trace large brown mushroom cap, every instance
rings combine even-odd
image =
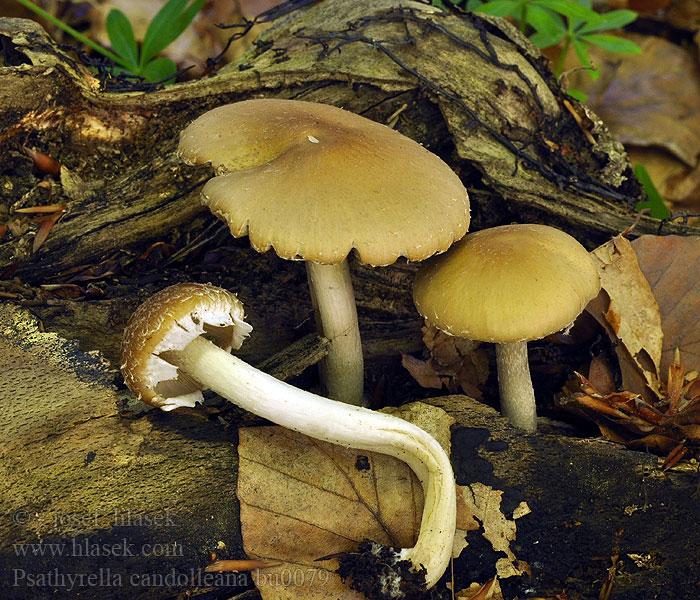
[[[251,326],[243,321],[244,311],[242,304],[235,295],[219,288],[197,283],[181,283],[164,289],[152,296],[133,313],[126,327],[121,347],[122,371],[125,382],[131,391],[143,401],[168,411],[181,406],[192,406],[202,399],[201,386],[189,378],[182,376],[173,365],[158,357],[162,353],[184,349],[193,339],[203,335],[220,347],[228,351],[239,348],[251,330]]]
[[[564,232],[544,225],[529,224],[497,227],[469,234],[448,252],[427,261],[418,272],[414,286],[414,299],[419,312],[431,323],[450,334],[476,340],[505,343],[538,339],[568,327],[599,292],[600,282],[596,267],[589,254],[579,242]]]
[[[386,266],[402,256],[419,261],[444,250],[466,233],[469,222],[469,204],[466,190],[447,164],[419,144],[388,127],[333,106],[293,100],[258,99],[222,106],[202,115],[186,128],[180,139],[179,154],[187,164],[211,163],[218,175],[206,184],[202,193],[203,201],[214,213],[228,223],[234,237],[248,235],[252,246],[262,253],[271,247],[284,259],[302,259],[332,265],[343,260],[354,247],[363,263]]]

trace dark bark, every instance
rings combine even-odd
[[[0,150],[3,154],[2,187],[5,211],[42,201],[33,188],[38,180],[21,145],[31,146],[60,161],[65,171],[51,201],[67,205],[67,213],[38,252],[30,256],[32,228],[5,239],[0,248],[0,264],[22,261],[16,273],[28,281],[42,281],[75,266],[106,258],[113,253],[170,237],[174,228],[182,234],[200,232],[207,220],[197,201],[198,187],[212,174],[208,168],[183,167],[174,155],[180,129],[207,108],[257,95],[291,97],[333,103],[381,121],[405,105],[397,127],[441,154],[460,172],[469,187],[489,193],[474,194],[476,226],[512,220],[545,220],[579,231],[579,236],[594,242],[631,224],[640,189],[633,183],[622,147],[611,140],[603,124],[595,119],[587,122],[597,142],[591,145],[565,105],[565,97],[539,54],[517,32],[503,24],[470,15],[445,15],[420,8],[392,9],[396,2],[346,3],[335,1],[319,2],[290,13],[263,36],[263,43],[213,77],[148,93],[104,93],[88,70],[56,48],[39,27],[27,21],[3,19],[0,31],[4,41],[5,64],[2,73]],[[637,232],[656,232],[660,223],[643,217]],[[689,232],[692,228],[666,223],[667,232]],[[572,106],[583,115],[584,109],[572,101]]]

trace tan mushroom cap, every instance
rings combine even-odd
[[[180,406],[191,406],[202,401],[201,387],[191,379],[181,375],[174,366],[158,356],[162,353],[182,349],[196,337],[203,335],[220,347],[228,351],[239,348],[252,329],[243,319],[244,311],[242,304],[235,295],[222,289],[198,283],[180,283],[161,290],[137,308],[127,324],[121,346],[122,373],[129,389],[143,401],[166,410],[171,410]]]
[[[188,164],[211,163],[218,175],[205,185],[201,197],[212,212],[228,223],[234,237],[248,235],[252,246],[262,253],[272,247],[280,257],[332,264],[342,261],[354,247],[363,263],[375,265],[392,264],[400,255],[418,261],[445,250],[466,233],[469,222],[469,204],[466,189],[447,164],[419,144],[388,127],[334,106],[293,100],[258,99],[222,106],[200,116],[182,132],[178,153]]]
[[[505,343],[538,339],[568,327],[599,292],[600,282],[596,267],[588,252],[576,239],[559,230],[545,225],[527,224],[502,226],[469,234],[447,253],[431,259],[419,269],[414,286],[414,300],[421,315],[438,328],[453,335],[481,341]]]

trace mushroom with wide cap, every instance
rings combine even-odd
[[[183,131],[177,153],[186,164],[210,163],[218,174],[202,188],[202,202],[229,225],[233,237],[248,235],[253,248],[262,253],[272,248],[281,258],[306,261],[308,279],[320,334],[331,340],[330,350],[321,365],[321,379],[330,397],[353,404],[362,404],[364,374],[361,342],[347,256],[354,249],[360,262],[378,267],[394,263],[400,255],[416,262],[443,251],[466,233],[469,222],[469,203],[465,187],[447,164],[413,140],[382,124],[333,106],[302,101],[275,99],[253,99],[219,107],[200,116]]]
[[[205,284],[183,283],[166,288],[150,298],[135,311],[126,327],[122,343],[122,372],[127,385],[141,400],[167,411],[183,406],[191,407],[202,398],[202,389],[210,389],[244,409],[280,425],[317,439],[347,447],[388,454],[406,462],[417,475],[423,486],[425,501],[419,535],[414,547],[401,549],[395,557],[397,572],[407,564],[411,570],[413,578],[424,569],[426,587],[434,586],[449,564],[456,524],[456,495],[454,477],[449,458],[438,442],[422,429],[397,417],[322,397],[292,386],[254,368],[231,354],[231,347],[238,348],[252,328],[244,322],[243,306],[236,296],[228,291]],[[375,582],[379,588],[386,584],[392,589],[392,580],[385,568],[386,552],[373,549],[371,554],[384,565],[379,571],[384,580]],[[400,590],[401,580],[394,583]]]
[[[535,224],[519,224],[502,226],[471,233],[444,254],[431,259],[419,269],[414,285],[414,300],[420,314],[430,323],[449,334],[470,339],[496,343],[496,351],[501,410],[513,425],[531,432],[536,431],[536,407],[527,358],[527,341],[539,339],[569,327],[600,290],[600,280],[595,264],[584,247],[570,235],[552,227]]]

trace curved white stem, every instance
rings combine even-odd
[[[424,490],[425,500],[420,532],[415,547],[402,550],[401,557],[410,560],[415,566],[422,565],[426,568],[426,585],[430,587],[436,583],[449,564],[456,524],[456,496],[453,472],[448,456],[436,440],[422,429],[397,417],[327,399],[294,387],[256,369],[201,337],[187,344],[185,350],[168,352],[167,360],[208,388],[248,411],[288,428],[317,439],[348,447],[387,454],[406,462],[420,479]]]
[[[501,408],[502,414],[507,417],[514,426],[529,432],[535,432],[537,427],[536,403],[529,368],[526,341],[496,344],[496,352]]]
[[[339,401],[354,405],[363,405],[364,370],[362,349],[354,294],[347,259],[339,263],[330,265],[324,265],[306,261],[307,273],[319,334],[329,339],[331,343],[327,356],[320,362],[320,372],[321,380],[327,390],[329,397]]]

